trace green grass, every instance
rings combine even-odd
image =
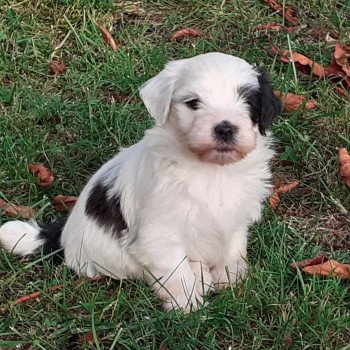
[[[88,177],[120,148],[136,143],[152,123],[138,96],[138,86],[161,69],[166,61],[211,51],[220,51],[240,56],[270,72],[276,89],[305,94],[316,99],[320,105],[314,110],[284,114],[274,125],[278,154],[273,163],[275,177],[300,181],[299,188],[285,196],[275,213],[266,206],[263,220],[253,227],[249,245],[249,278],[239,286],[210,295],[208,307],[186,316],[176,312],[164,313],[161,308],[161,303],[143,282],[109,280],[92,283],[73,274],[63,265],[54,265],[50,260],[20,259],[0,250],[0,348],[45,349],[159,349],[162,343],[171,349],[350,349],[350,312],[349,283],[330,278],[315,278],[293,273],[289,267],[290,262],[313,256],[321,251],[327,251],[342,262],[349,262],[349,251],[331,249],[328,245],[337,239],[332,235],[333,228],[349,240],[350,195],[338,173],[337,148],[343,146],[350,148],[350,105],[348,99],[338,94],[334,85],[326,81],[315,81],[293,71],[293,66],[282,63],[270,53],[271,41],[283,49],[291,48],[323,64],[329,63],[333,49],[324,45],[324,40],[314,36],[315,29],[333,30],[339,33],[339,40],[346,43],[349,24],[349,7],[346,2],[323,0],[297,2],[300,30],[290,35],[283,32],[255,33],[254,26],[271,22],[282,23],[282,18],[260,1],[213,1],[146,1],[132,2],[53,0],[24,1],[2,0],[0,4],[0,198],[22,205],[30,205],[42,210],[42,220],[52,220],[60,216],[50,204],[52,197],[59,194],[78,195]],[[48,190],[38,187],[26,168],[29,162],[42,162],[53,169],[57,179]],[[184,27],[196,27],[204,32],[204,37],[175,43],[169,41],[169,34]],[[92,20],[97,20],[109,28],[122,48],[114,53],[103,41]],[[17,298],[61,283],[64,288],[16,306],[10,303]],[[48,65],[52,59],[59,59],[67,65],[67,71],[59,77],[50,76]],[[80,337],[90,331],[96,341],[84,342]],[[0,224],[9,219],[1,214]],[[59,115],[60,121],[53,120],[53,115]]]

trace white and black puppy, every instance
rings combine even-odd
[[[165,309],[180,307],[187,311],[203,303],[203,296],[212,288],[220,288],[235,282],[246,273],[246,246],[249,226],[260,218],[262,205],[270,190],[270,177],[269,162],[273,155],[271,137],[266,134],[266,129],[280,112],[280,102],[274,95],[265,73],[242,59],[221,53],[208,53],[191,58],[169,62],[158,75],[141,86],[140,95],[149,112],[156,122],[156,126],[148,131],[140,142],[121,151],[94,174],[83,190],[76,205],[66,221],[40,226],[32,222],[11,221],[0,227],[0,241],[3,247],[16,254],[27,255],[41,252],[48,253],[63,248],[64,262],[77,273],[89,276],[106,275],[120,279],[130,278],[145,279],[165,302]]]

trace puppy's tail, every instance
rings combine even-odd
[[[42,250],[44,255],[54,252],[57,252],[58,256],[61,248],[60,237],[66,220],[62,220],[57,222],[46,224],[40,226],[34,221],[25,222],[19,221],[12,221],[6,223],[0,227],[0,245],[10,252],[17,255],[24,256],[38,253]]]

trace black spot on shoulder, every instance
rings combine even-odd
[[[85,213],[96,221],[99,226],[103,227],[107,230],[111,230],[120,239],[122,231],[126,229],[127,225],[122,214],[120,204],[120,199],[118,195],[108,197],[108,193],[109,187],[98,182],[91,190],[87,201],[85,209]]]

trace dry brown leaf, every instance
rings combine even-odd
[[[53,198],[53,203],[57,211],[68,211],[73,208],[76,203],[76,202],[78,199],[79,198],[75,196],[71,196],[57,195],[57,196]]]
[[[335,31],[329,28],[320,27],[316,27],[311,30],[311,35],[315,37],[317,39],[322,40],[330,44],[332,43],[335,44],[334,40],[335,41],[339,38],[339,34]]]
[[[289,59],[292,58],[297,69],[302,72],[308,75],[312,74],[318,78],[322,78],[324,75],[324,68],[319,64],[313,61],[307,57],[301,54],[294,52],[293,52],[291,57],[289,50],[284,50],[281,54],[285,59]]]
[[[172,41],[176,41],[180,39],[182,39],[186,37],[197,37],[203,34],[198,30],[193,28],[185,28],[176,32],[170,36],[170,40]]]
[[[102,26],[97,22],[96,21],[96,26],[98,27],[102,34],[104,41],[111,47],[113,51],[115,51],[119,48],[118,47],[115,41],[112,36],[106,28]]]
[[[289,350],[289,349],[293,344],[293,339],[291,337],[287,337],[285,346],[285,350]]]
[[[333,56],[338,65],[339,65],[344,68],[345,68],[344,72],[349,75],[350,72],[349,67],[348,57],[350,57],[350,54],[347,49],[338,43],[336,43],[335,48],[335,50]]]
[[[341,279],[349,279],[350,277],[350,264],[344,264],[340,263],[335,260],[330,260],[321,264],[315,265],[307,266],[302,269],[302,273],[303,272],[310,275],[314,275],[332,277],[337,277]]]
[[[66,66],[63,62],[57,61],[52,61],[49,65],[50,70],[51,74],[55,75],[59,75],[63,74],[66,70]]]
[[[89,343],[87,344],[93,345],[94,343],[94,337],[92,332],[88,332],[84,334],[79,337],[79,342],[80,344],[84,344]]]
[[[27,301],[38,297],[42,295],[42,292],[35,292],[30,294],[19,298],[13,301],[13,305],[17,305],[21,303],[23,303]],[[46,293],[51,292],[63,288],[63,285],[56,285],[49,288],[44,292]]]
[[[297,24],[299,20],[298,19],[295,15],[295,11],[289,6],[285,6],[285,10],[283,15],[283,6],[277,3],[273,0],[264,0],[265,3],[271,8],[276,11],[282,16],[286,19],[285,20],[293,24]]]
[[[41,187],[45,187],[44,188],[48,187],[52,184],[54,180],[54,176],[51,170],[46,168],[43,164],[36,164],[32,163],[28,165],[28,171],[32,173],[35,177],[37,177],[40,183]]]
[[[281,101],[285,110],[290,111],[298,110],[302,105],[306,97],[301,95],[297,95],[292,93],[282,94],[279,90],[274,91],[274,92],[277,97],[280,98]],[[305,107],[307,109],[312,109],[316,107],[317,106],[317,102],[313,100],[310,100],[306,102]]]
[[[294,182],[287,184],[284,185],[280,187],[276,190],[274,192],[269,199],[270,205],[273,209],[276,209],[280,201],[280,194],[286,193],[286,192],[290,191],[299,185],[299,182],[295,181]]]
[[[325,67],[324,72],[326,77],[335,78],[339,78],[339,80],[343,79],[346,75],[342,68],[337,62],[333,61],[332,63]]]
[[[267,23],[269,24],[259,25],[254,28],[255,31],[269,30],[273,30],[280,31],[278,30],[286,31],[289,33],[291,33],[297,30],[298,28],[297,26],[287,27],[283,25],[275,23]]]
[[[31,218],[37,214],[37,211],[27,206],[17,205],[12,203],[8,203],[0,199],[0,208],[5,214],[6,215],[11,217],[20,216],[24,218],[30,219]]]
[[[337,64],[338,63],[334,61],[326,67],[325,68],[325,76],[329,78],[332,81],[337,83],[341,83],[344,88],[348,91],[350,91],[350,75],[347,75],[344,70],[341,66]],[[342,95],[347,96],[345,91],[342,87],[338,86],[337,85],[337,89]]]
[[[341,95],[347,97],[345,96],[349,96],[348,95],[344,89],[339,86],[336,86],[336,89]]]
[[[51,120],[55,122],[59,123],[61,122],[61,118],[58,114],[54,114],[51,116]]]
[[[303,268],[307,266],[317,265],[329,260],[329,255],[324,253],[321,254],[311,259],[307,259],[300,261],[291,263],[290,265],[294,270],[298,270],[298,268]]]
[[[345,148],[340,148],[339,151],[339,175],[343,177],[344,181],[349,188],[350,186],[350,156],[348,152]]]
[[[333,81],[337,82],[341,82],[341,83],[346,90],[350,91],[350,65],[348,59],[350,56],[350,51],[347,47],[343,46],[336,42],[335,49],[333,55],[333,59],[332,63],[328,65],[325,69],[325,75]],[[338,91],[346,96],[345,91],[339,87]]]

